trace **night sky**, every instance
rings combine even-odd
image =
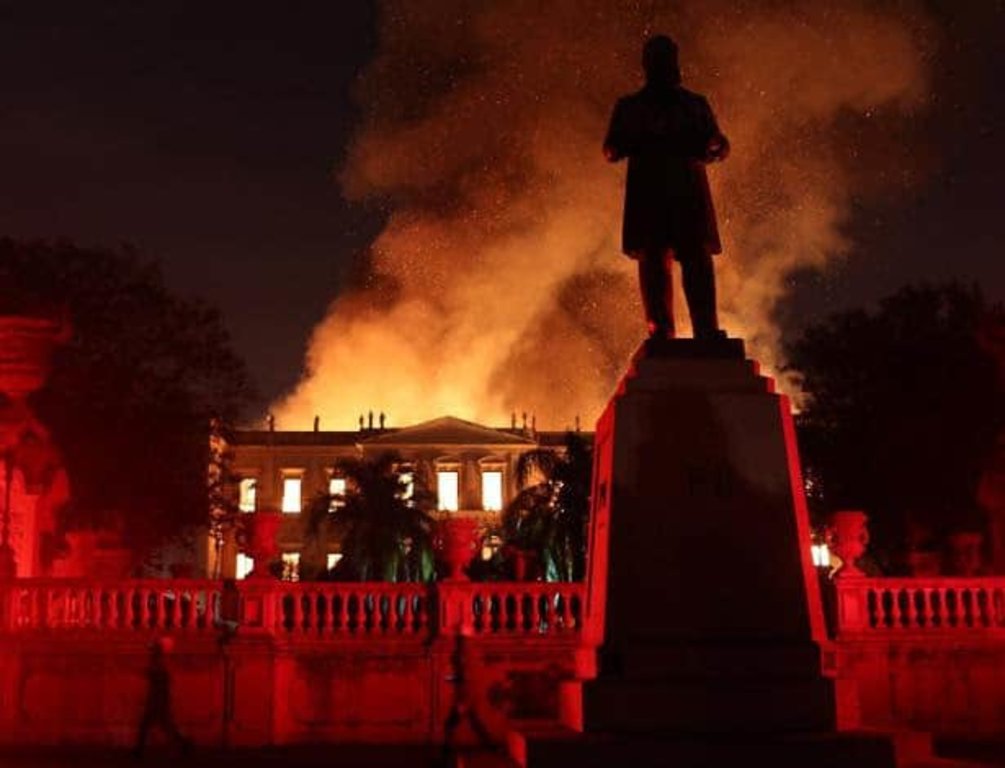
[[[358,118],[352,85],[376,51],[376,11],[370,2],[257,4],[221,2],[41,2],[0,2],[0,201],[0,234],[18,237],[65,237],[87,245],[130,243],[161,262],[169,283],[182,293],[203,297],[218,305],[266,400],[297,381],[308,334],[346,281],[352,265],[381,228],[384,213],[374,204],[345,203],[335,178]],[[914,130],[927,172],[911,193],[884,204],[865,196],[848,231],[857,244],[847,262],[825,274],[794,276],[791,297],[780,310],[792,329],[826,311],[868,303],[908,282],[952,277],[979,281],[990,298],[1005,299],[1005,223],[1000,186],[1005,175],[1005,101],[1000,94],[1005,78],[1005,3],[998,0],[928,0],[927,6],[939,44],[929,109]]]

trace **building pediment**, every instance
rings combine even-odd
[[[360,444],[365,447],[374,446],[454,445],[490,445],[535,446],[537,441],[512,431],[488,427],[454,417],[446,416],[411,426],[393,430],[388,430],[361,440]]]

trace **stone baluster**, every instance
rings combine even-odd
[[[429,619],[431,607],[427,595],[424,594],[419,596],[415,604],[416,619],[414,623],[415,627],[417,633],[421,634],[429,631]]]
[[[118,629],[121,625],[121,616],[119,599],[121,594],[118,589],[112,588],[109,593],[109,625],[113,628]]]
[[[977,623],[980,628],[989,628],[992,624],[990,618],[991,591],[986,588],[982,587],[977,590],[977,603],[976,607]]]
[[[415,621],[415,616],[413,611],[414,607],[414,596],[411,591],[407,591],[403,597],[401,615],[402,629],[404,634],[414,634],[416,630]]]
[[[303,633],[305,626],[304,622],[305,616],[304,612],[303,599],[304,595],[298,590],[291,590],[290,596],[292,600],[292,632],[296,634]]]
[[[917,629],[915,610],[915,590],[908,586],[904,591],[905,598],[904,613],[904,621],[903,628],[906,630],[913,630]]]
[[[173,590],[173,599],[169,599],[167,594],[162,595],[165,605],[164,616],[162,620],[162,626],[166,628],[179,628],[181,616],[181,604],[183,596],[181,590]]]
[[[90,611],[90,620],[92,625],[96,628],[105,628],[106,617],[102,600],[103,590],[99,585],[91,588],[89,597]]]
[[[903,590],[899,589],[891,589],[890,592],[890,625],[892,630],[901,630],[904,626],[904,610],[901,601]]]
[[[349,631],[350,627],[351,614],[350,613],[350,595],[348,591],[342,593],[341,599],[340,612],[341,617],[340,624],[340,628],[341,632],[345,633]]]
[[[921,589],[922,597],[922,609],[924,616],[925,629],[929,630],[934,629],[937,625],[937,619],[934,604],[935,599],[932,587],[926,586]]]
[[[944,589],[937,587],[931,590],[931,606],[933,618],[933,626],[943,629],[948,627],[946,608],[944,601]]]

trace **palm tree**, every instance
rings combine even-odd
[[[545,577],[551,580],[581,581],[585,572],[586,529],[589,518],[592,469],[592,444],[578,433],[568,432],[565,438],[563,451],[541,448],[522,454],[517,463],[517,478],[523,488],[503,512],[502,520],[505,537],[511,545],[536,552],[545,569]],[[536,477],[540,482],[525,487],[529,480]]]
[[[432,575],[432,558],[431,537],[433,497],[416,479],[410,492],[398,469],[403,461],[396,453],[385,453],[373,459],[341,459],[335,462],[334,473],[347,481],[345,494],[320,493],[307,507],[304,516],[305,539],[316,540],[329,530],[339,538],[351,576],[357,580],[410,581],[428,580]]]

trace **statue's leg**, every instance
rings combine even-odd
[[[684,291],[687,301],[695,338],[716,338],[722,335],[719,330],[716,303],[716,291],[713,258],[704,248],[699,247],[680,253]]]
[[[669,252],[662,248],[650,248],[639,253],[637,257],[642,300],[650,335],[670,338],[674,337],[672,278],[672,261]]]

